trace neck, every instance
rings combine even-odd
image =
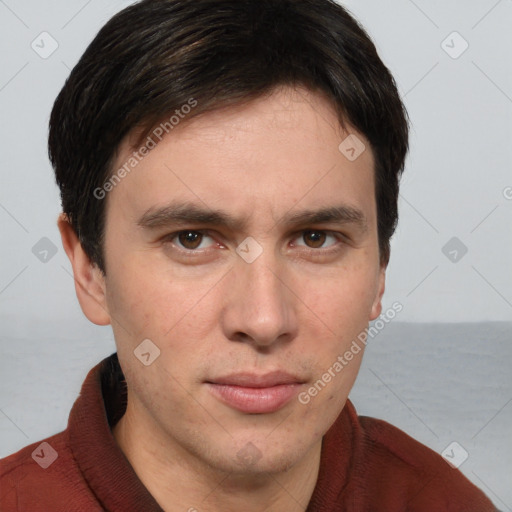
[[[284,509],[288,512],[302,512],[306,509],[315,488],[320,464],[321,439],[313,445],[302,459],[286,471],[278,473],[261,473],[247,474],[225,473],[207,464],[177,445],[176,441],[162,434],[146,435],[155,430],[144,420],[144,416],[132,410],[129,400],[126,412],[113,430],[114,437],[139,478],[164,511],[169,512],[227,512],[244,510],[244,512],[280,512]]]

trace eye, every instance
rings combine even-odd
[[[328,248],[336,245],[339,241],[335,235],[331,233],[321,230],[307,230],[302,232],[301,236],[297,238],[297,243],[295,244],[301,246],[306,246],[313,249]],[[325,246],[324,244],[329,241],[332,242]]]
[[[187,250],[191,250],[204,249],[210,246],[214,243],[213,239],[209,236],[201,231],[185,230],[170,236],[168,240],[174,242],[178,247],[183,248]],[[210,243],[207,243],[209,239]]]

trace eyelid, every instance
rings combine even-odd
[[[345,243],[348,241],[348,237],[343,233],[331,230],[318,228],[307,228],[297,232],[293,235],[293,239],[301,237],[307,232],[320,232],[324,233],[328,236],[332,236],[334,239],[340,243]],[[320,248],[316,249],[301,245],[301,247],[306,247],[306,249],[310,249],[317,252],[321,250],[327,250],[331,247],[334,247],[339,244],[334,244],[326,248]]]
[[[186,228],[175,231],[164,236],[160,239],[164,243],[172,243],[178,251],[189,254],[201,254],[208,251],[212,247],[216,245],[226,248],[222,242],[219,242],[210,229],[202,229]],[[301,251],[320,254],[330,252],[335,252],[340,249],[340,245],[347,243],[348,237],[343,233],[331,230],[318,228],[304,228],[292,234],[291,241],[303,236],[307,231],[322,232],[336,239],[338,243],[335,243],[325,248],[312,248],[305,245],[294,245],[297,247],[301,247]],[[181,234],[187,232],[195,232],[211,238],[214,242],[209,247],[202,249],[188,249],[180,246],[173,241]]]
[[[210,230],[204,229],[197,229],[185,228],[168,234],[163,236],[160,240],[163,243],[170,243],[174,245],[178,250],[189,254],[196,253],[200,254],[208,249],[189,249],[179,246],[174,240],[181,234],[188,232],[192,232],[201,234],[201,235],[210,237],[214,242],[212,245],[218,244],[221,245],[212,235]]]

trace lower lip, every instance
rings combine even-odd
[[[259,414],[264,413],[272,413],[282,408],[297,394],[301,384],[298,383],[278,385],[265,388],[254,388],[221,384],[207,383],[210,390],[216,397],[231,407],[245,413]]]

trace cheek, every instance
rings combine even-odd
[[[158,273],[159,265],[149,257],[146,263],[135,257],[123,261],[107,275],[107,300],[109,311],[114,320],[125,326],[131,337],[145,337],[158,339],[165,338],[167,333],[191,310],[203,292],[204,285],[197,281],[179,279],[175,276]]]
[[[365,346],[364,337],[377,287],[377,282],[372,272],[355,272],[339,273],[337,279],[327,282],[313,293],[309,293],[307,302],[311,305],[310,322],[303,320],[306,330],[304,342],[308,344],[308,351],[315,354],[314,370],[315,374],[315,381],[322,380],[312,394],[319,393],[312,408],[342,405],[354,382],[359,370]]]
[[[318,316],[335,334],[353,333],[354,330],[364,328],[368,323],[372,307],[378,288],[378,282],[374,273],[368,269],[344,269],[338,271],[332,278],[316,281],[319,285],[309,290],[304,286],[301,291],[303,297],[307,297],[307,303],[311,308],[312,312]]]
[[[114,324],[118,324],[125,332],[121,332],[123,339],[129,333],[130,337],[136,339],[145,333],[145,337],[151,338],[150,331],[158,316],[158,310],[156,306],[161,300],[161,296],[149,280],[145,280],[141,272],[133,273],[126,269],[119,269],[109,273],[107,280],[107,304]]]
[[[218,306],[221,302],[218,289],[211,289],[215,283],[211,276],[204,279],[181,279],[175,276],[154,276],[156,264],[151,272],[145,271],[143,266],[125,265],[110,274],[107,286],[109,309],[111,313],[113,330],[119,355],[124,361],[137,369],[140,363],[134,356],[134,351],[144,340],[149,339],[160,351],[157,366],[168,370],[182,382],[188,382],[190,370],[206,358],[205,353],[208,348],[208,342],[218,325],[219,317]],[[164,381],[155,386],[163,385],[173,387],[172,379],[167,382],[162,374]],[[212,347],[214,357],[218,352],[218,347]],[[126,280],[125,275],[134,276]],[[180,390],[179,386],[175,391],[179,394]],[[141,384],[142,388],[150,383]]]

